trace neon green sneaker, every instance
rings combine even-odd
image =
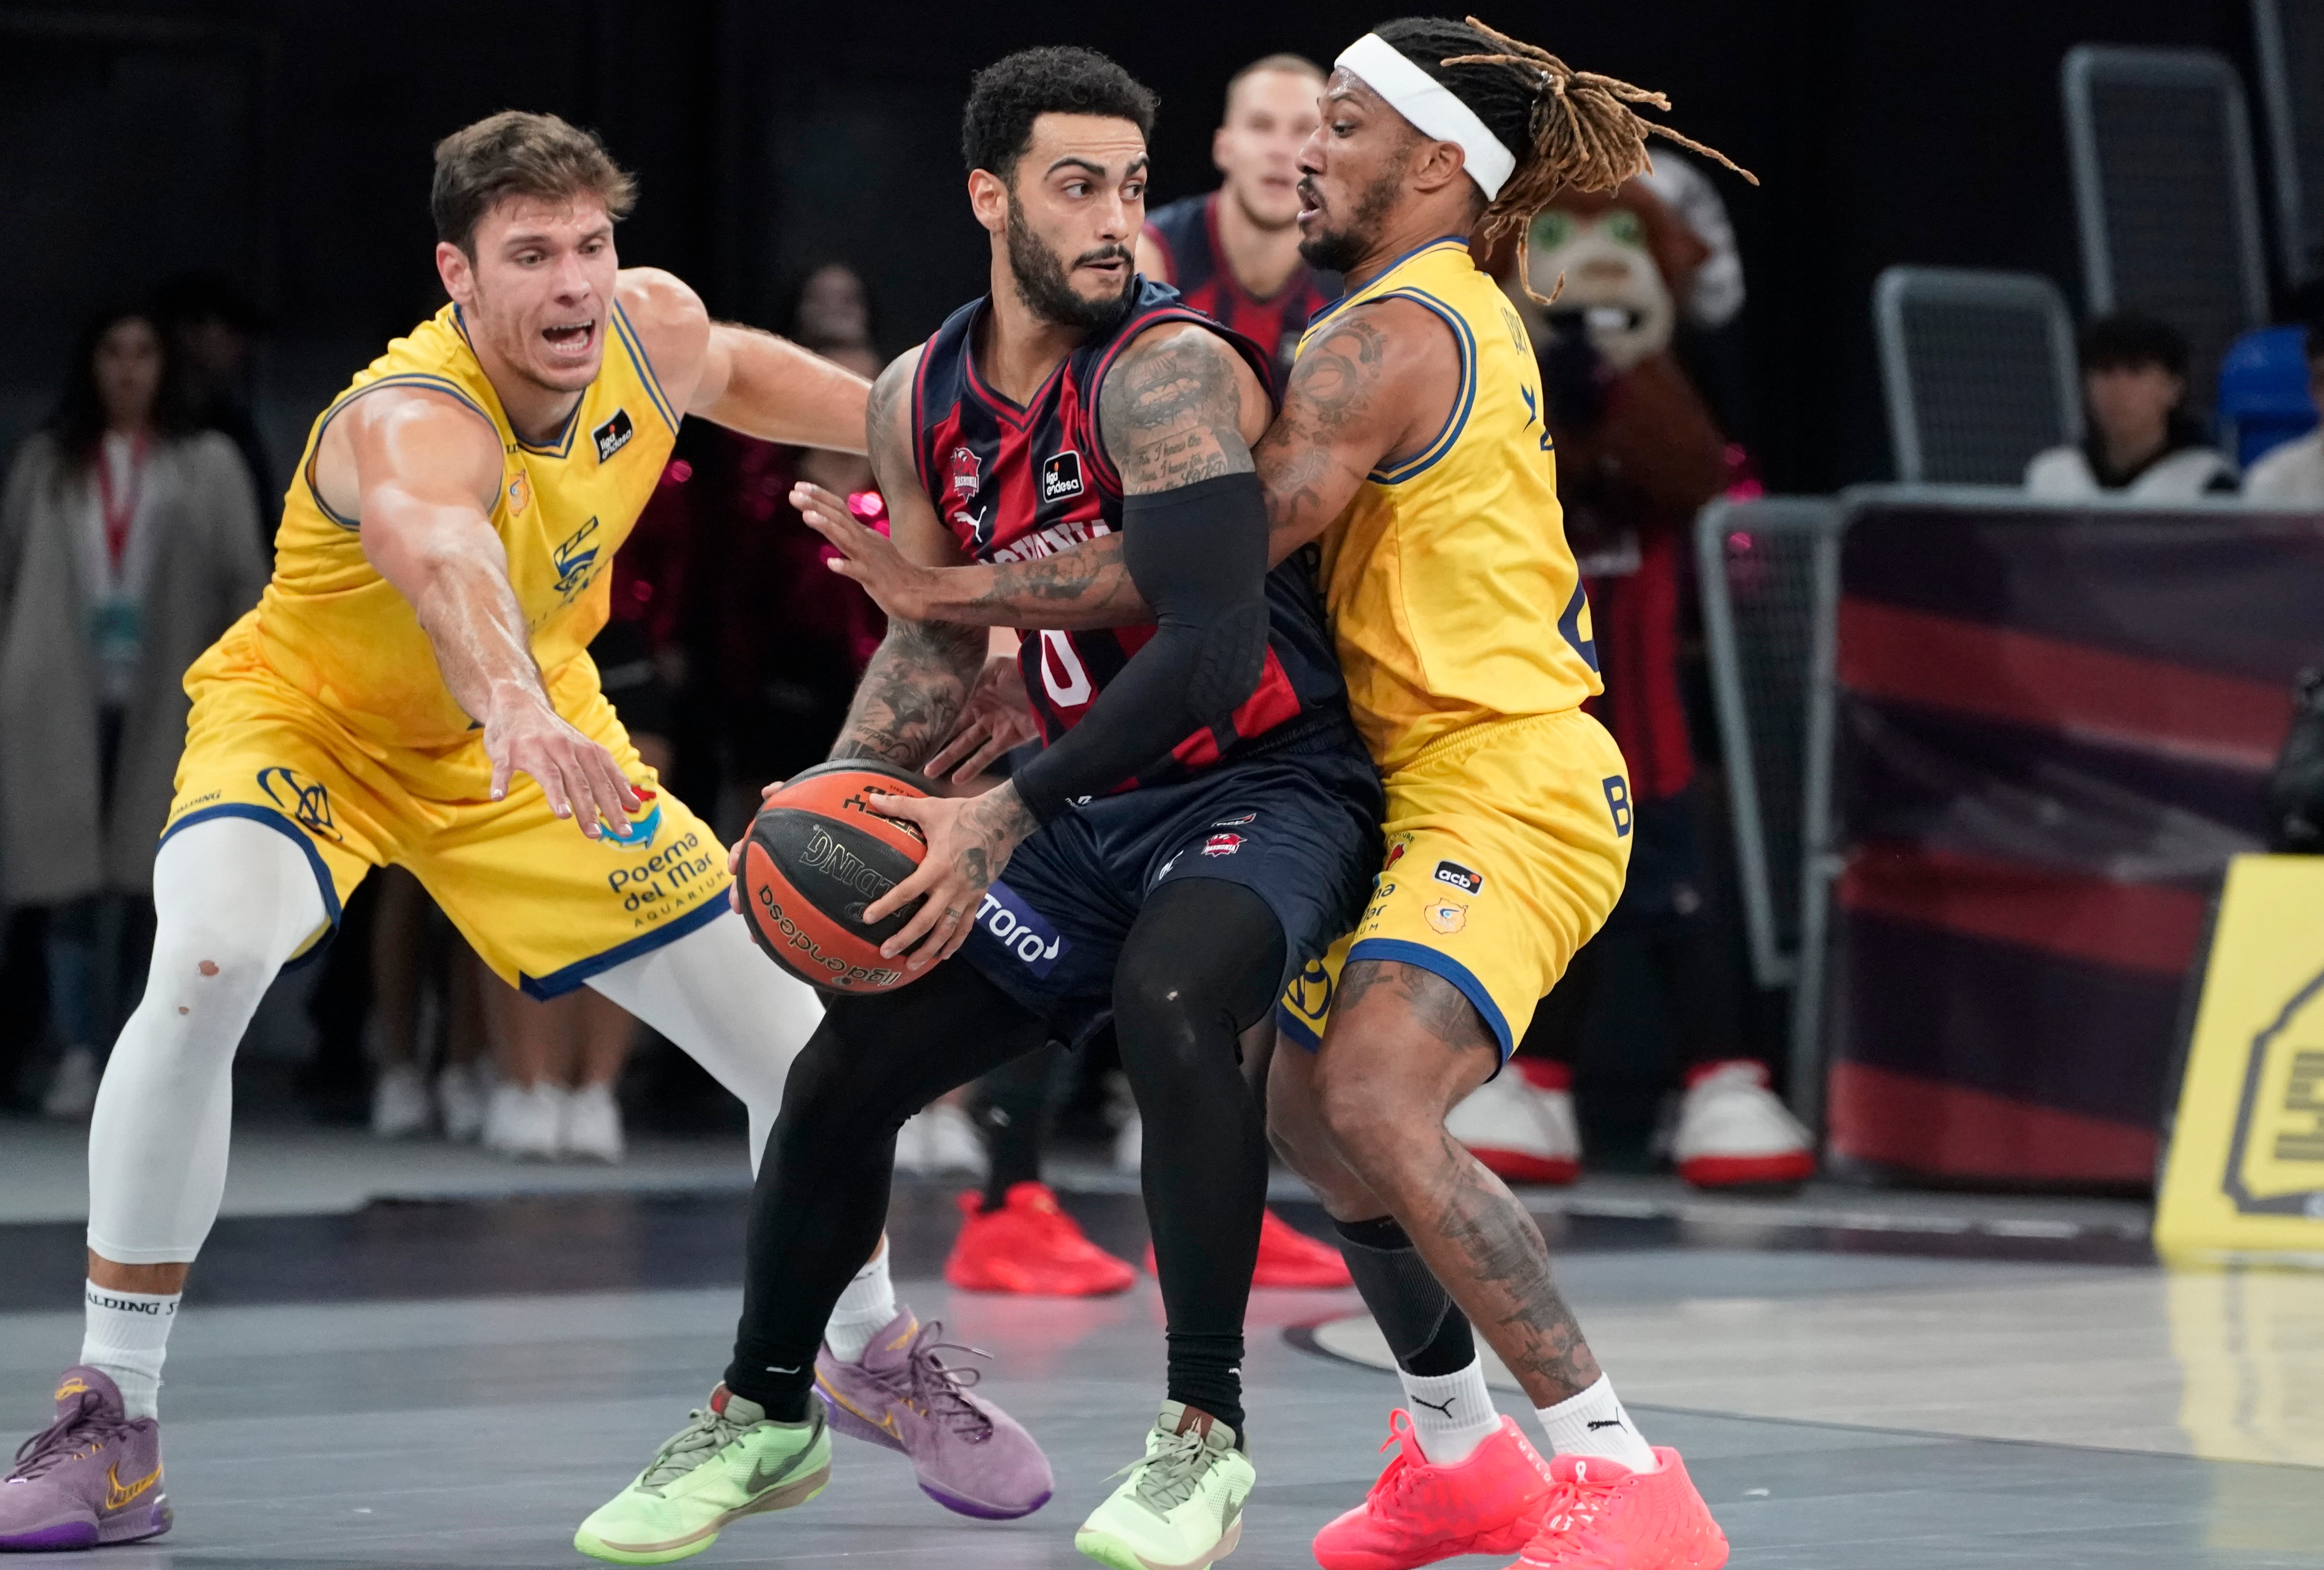
[[[648,1467],[623,1491],[586,1518],[573,1539],[576,1550],[600,1559],[625,1565],[658,1565],[689,1556],[710,1547],[724,1527],[739,1517],[802,1505],[824,1490],[829,1479],[831,1450],[822,1402],[810,1400],[808,1419],[798,1424],[770,1421],[761,1405],[732,1394],[723,1383],[713,1391],[707,1408],[692,1412],[689,1426],[663,1444]]]
[[[1165,1400],[1140,1461],[1127,1469],[1128,1480],[1085,1520],[1074,1538],[1079,1552],[1117,1570],[1201,1570],[1231,1553],[1239,1542],[1243,1503],[1255,1483],[1255,1468],[1238,1446],[1235,1430],[1197,1409]]]

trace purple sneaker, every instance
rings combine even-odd
[[[946,1368],[937,1354],[940,1348],[988,1355],[964,1346],[936,1341],[942,1322],[921,1326],[908,1308],[872,1339],[861,1363],[843,1363],[825,1345],[816,1365],[816,1389],[835,1429],[901,1452],[911,1459],[921,1490],[950,1510],[982,1519],[1004,1520],[1025,1516],[1047,1502],[1054,1489],[1054,1476],[1044,1453],[1020,1424],[969,1390],[980,1370]]]
[[[0,1552],[76,1548],[137,1540],[167,1532],[173,1520],[164,1493],[158,1421],[152,1419],[128,1419],[115,1382],[94,1367],[76,1366],[66,1370],[55,1392],[57,1420],[18,1449],[15,1467],[0,1483]]]

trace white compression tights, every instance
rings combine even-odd
[[[192,1261],[216,1218],[222,1200],[231,1128],[231,1058],[274,974],[327,918],[313,871],[301,849],[282,832],[251,820],[230,817],[207,821],[173,836],[161,848],[155,868],[156,938],[146,994],[119,1037],[102,1081],[90,1127],[90,1248],[107,1261],[133,1264]],[[754,1166],[778,1108],[789,1065],[822,1016],[816,996],[756,952],[739,918],[722,917],[670,943],[595,977],[590,984],[686,1051],[748,1106]]]

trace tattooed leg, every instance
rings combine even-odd
[[[1508,1189],[1443,1129],[1443,1115],[1494,1071],[1499,1046],[1483,1021],[1456,988],[1430,971],[1390,961],[1361,961],[1346,968],[1323,1043],[1305,1076],[1279,1066],[1272,1088],[1276,1116],[1288,1124],[1303,1115],[1290,1104],[1305,1096],[1338,1158],[1393,1215],[1452,1299],[1518,1379],[1536,1408],[1552,1407],[1595,1383],[1601,1373],[1572,1313],[1553,1283],[1546,1245],[1536,1223]]]

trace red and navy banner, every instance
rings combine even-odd
[[[1832,1154],[1881,1169],[1961,1179],[2104,1184],[2150,1181],[2184,979],[2228,856],[2262,847],[2262,787],[2290,725],[2294,673],[2324,658],[2324,518],[2206,511],[2066,511],[1882,502],[1863,512],[1844,540],[1838,635],[1835,819],[1844,866],[1834,890],[1826,1017],[1832,1050],[1827,1106]]]

